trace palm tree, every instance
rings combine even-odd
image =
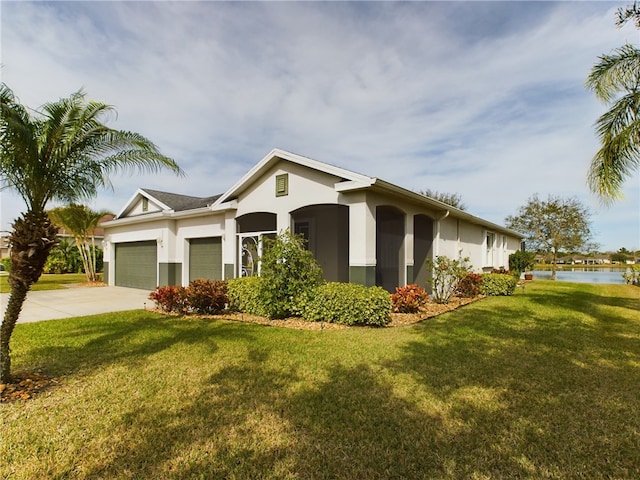
[[[48,211],[49,216],[55,224],[65,229],[69,234],[73,236],[75,244],[79,252],[88,283],[97,281],[96,260],[95,231],[101,218],[111,213],[107,211],[94,211],[83,205],[72,204],[64,207],[58,207]]]
[[[0,180],[3,189],[13,189],[24,199],[27,209],[15,222],[9,239],[11,246],[11,266],[8,281],[11,291],[0,329],[0,383],[9,382],[11,365],[9,342],[27,293],[40,276],[51,248],[55,245],[57,229],[48,216],[45,209],[49,201],[71,202],[95,197],[99,188],[111,186],[109,175],[117,171],[132,170],[154,172],[166,167],[181,176],[183,172],[174,160],[162,155],[151,141],[136,133],[111,129],[101,123],[104,117],[114,112],[114,108],[101,102],[87,101],[82,90],[68,97],[46,104],[37,112],[31,112],[18,101],[9,87],[3,82],[0,86]]]
[[[599,56],[599,62],[592,69],[585,84],[601,100],[610,106],[609,110],[599,117],[596,123],[596,128],[601,144],[601,148],[592,159],[588,174],[588,180],[591,190],[599,196],[603,203],[608,204],[621,197],[621,192],[624,182],[640,165],[640,50],[630,44],[626,44],[607,55]],[[617,26],[622,26],[632,18],[636,26],[640,27],[640,7],[635,2],[632,6],[618,10]]]

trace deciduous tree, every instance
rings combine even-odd
[[[519,208],[516,215],[506,217],[505,221],[507,226],[524,234],[527,248],[540,253],[550,253],[552,257],[552,280],[556,278],[558,252],[561,250],[578,251],[591,240],[590,219],[591,211],[576,198],[562,198],[558,196],[549,195],[547,200],[541,200],[537,194],[528,199],[527,204]]]

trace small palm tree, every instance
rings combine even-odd
[[[607,55],[602,55],[599,62],[592,69],[585,84],[601,100],[612,107],[596,121],[596,129],[601,142],[601,147],[592,160],[588,174],[588,180],[591,190],[599,196],[603,203],[608,204],[621,197],[622,184],[640,165],[640,50],[630,44],[626,44]],[[640,7],[635,2],[634,5],[618,11],[617,26],[622,26],[632,18],[636,26],[640,28]]]
[[[177,174],[184,174],[175,161],[161,154],[151,141],[136,133],[111,129],[103,124],[104,117],[114,112],[114,108],[101,102],[87,101],[84,93],[80,91],[60,100],[46,104],[33,114],[17,100],[9,87],[3,82],[0,86],[0,180],[3,189],[9,188],[17,191],[26,203],[26,212],[16,219],[9,239],[11,246],[11,266],[8,281],[11,291],[0,329],[0,384],[9,381],[11,364],[9,341],[30,287],[41,275],[50,250],[56,243],[57,228],[51,221],[45,209],[49,201],[55,200],[68,203],[95,197],[99,188],[111,186],[109,174],[128,169],[155,172],[162,168],[168,168]]]
[[[83,205],[69,204],[68,206],[62,207],[58,207],[48,211],[49,216],[55,224],[65,229],[74,239],[75,244],[79,252],[82,263],[88,282],[96,282],[97,278],[95,237],[94,232],[101,218],[111,213],[107,211],[94,211]]]

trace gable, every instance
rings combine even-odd
[[[148,189],[138,189],[125,206],[118,214],[116,218],[125,218],[161,212],[179,212],[208,207],[216,202],[221,195],[217,195],[208,197],[196,197]]]
[[[167,209],[166,205],[162,204],[157,200],[144,195],[137,195],[127,206],[124,210],[117,215],[117,218],[129,217],[159,212]]]
[[[236,198],[238,205],[237,215],[258,211],[292,211],[298,208],[312,204],[338,203],[339,192],[334,188],[337,183],[344,181],[342,177],[337,176],[285,160],[281,159],[273,163],[269,168],[245,184]]]
[[[223,194],[220,197],[216,203],[220,203],[241,198],[243,192],[255,187],[256,182],[261,182],[263,178],[268,175],[277,164],[287,164],[291,166],[297,166],[305,168],[307,173],[300,176],[305,177],[313,176],[312,172],[319,174],[324,174],[324,176],[332,179],[332,188],[334,188],[336,183],[340,182],[351,185],[351,188],[360,187],[366,187],[375,183],[375,179],[328,164],[279,149],[274,149],[259,162],[233,186]],[[315,178],[323,177],[322,175]]]

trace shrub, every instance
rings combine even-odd
[[[288,232],[282,232],[274,239],[265,239],[264,253],[261,259],[261,275],[262,280],[259,284],[260,300],[265,313],[270,318],[285,318],[292,315],[301,315],[301,308],[299,302],[310,295],[313,290],[322,283],[322,271],[312,253],[304,247],[303,239]]]
[[[468,263],[468,258],[454,260],[444,256],[437,256],[435,261],[427,260],[427,265],[433,272],[433,276],[429,281],[432,286],[432,297],[437,303],[444,304],[448,303],[451,297],[455,292],[459,282],[471,271],[471,267]]]
[[[10,257],[6,257],[1,260],[2,265],[4,266],[4,270],[8,272],[10,271],[11,261]]]
[[[505,296],[512,295],[517,285],[517,280],[513,275],[495,274],[491,273],[482,275],[482,282],[481,293],[490,296]]]
[[[391,295],[391,299],[393,307],[393,311],[397,313],[413,313],[418,312],[420,308],[428,302],[428,295],[426,291],[416,284],[411,284],[404,287],[396,287],[396,292]]]
[[[625,280],[627,284],[635,285],[636,286],[640,286],[640,266],[636,265],[627,268],[625,272],[622,275],[623,279]]]
[[[456,292],[459,296],[467,298],[472,298],[477,296],[481,294],[482,282],[483,277],[482,274],[472,273],[468,273],[458,284]]]
[[[224,310],[228,302],[227,291],[227,282],[222,280],[213,281],[208,279],[198,279],[191,281],[186,290],[186,299],[190,310],[195,313],[202,314],[219,314]]]
[[[331,282],[319,286],[304,306],[304,317],[309,320],[352,325],[384,326],[389,323],[392,305],[389,293],[380,287],[367,287],[358,284]]]
[[[156,290],[150,293],[149,299],[155,301],[156,307],[166,312],[185,313],[188,311],[186,292],[185,288],[181,286],[164,286],[162,287],[157,287]]]
[[[260,285],[263,279],[261,277],[253,276],[251,277],[245,277],[230,279],[227,282],[228,308],[231,310],[256,315],[264,316],[265,313],[260,295]]]
[[[509,256],[509,269],[513,272],[518,272],[518,278],[522,272],[530,270],[533,268],[535,260],[535,255],[533,252],[529,252],[522,250],[518,250]]]

